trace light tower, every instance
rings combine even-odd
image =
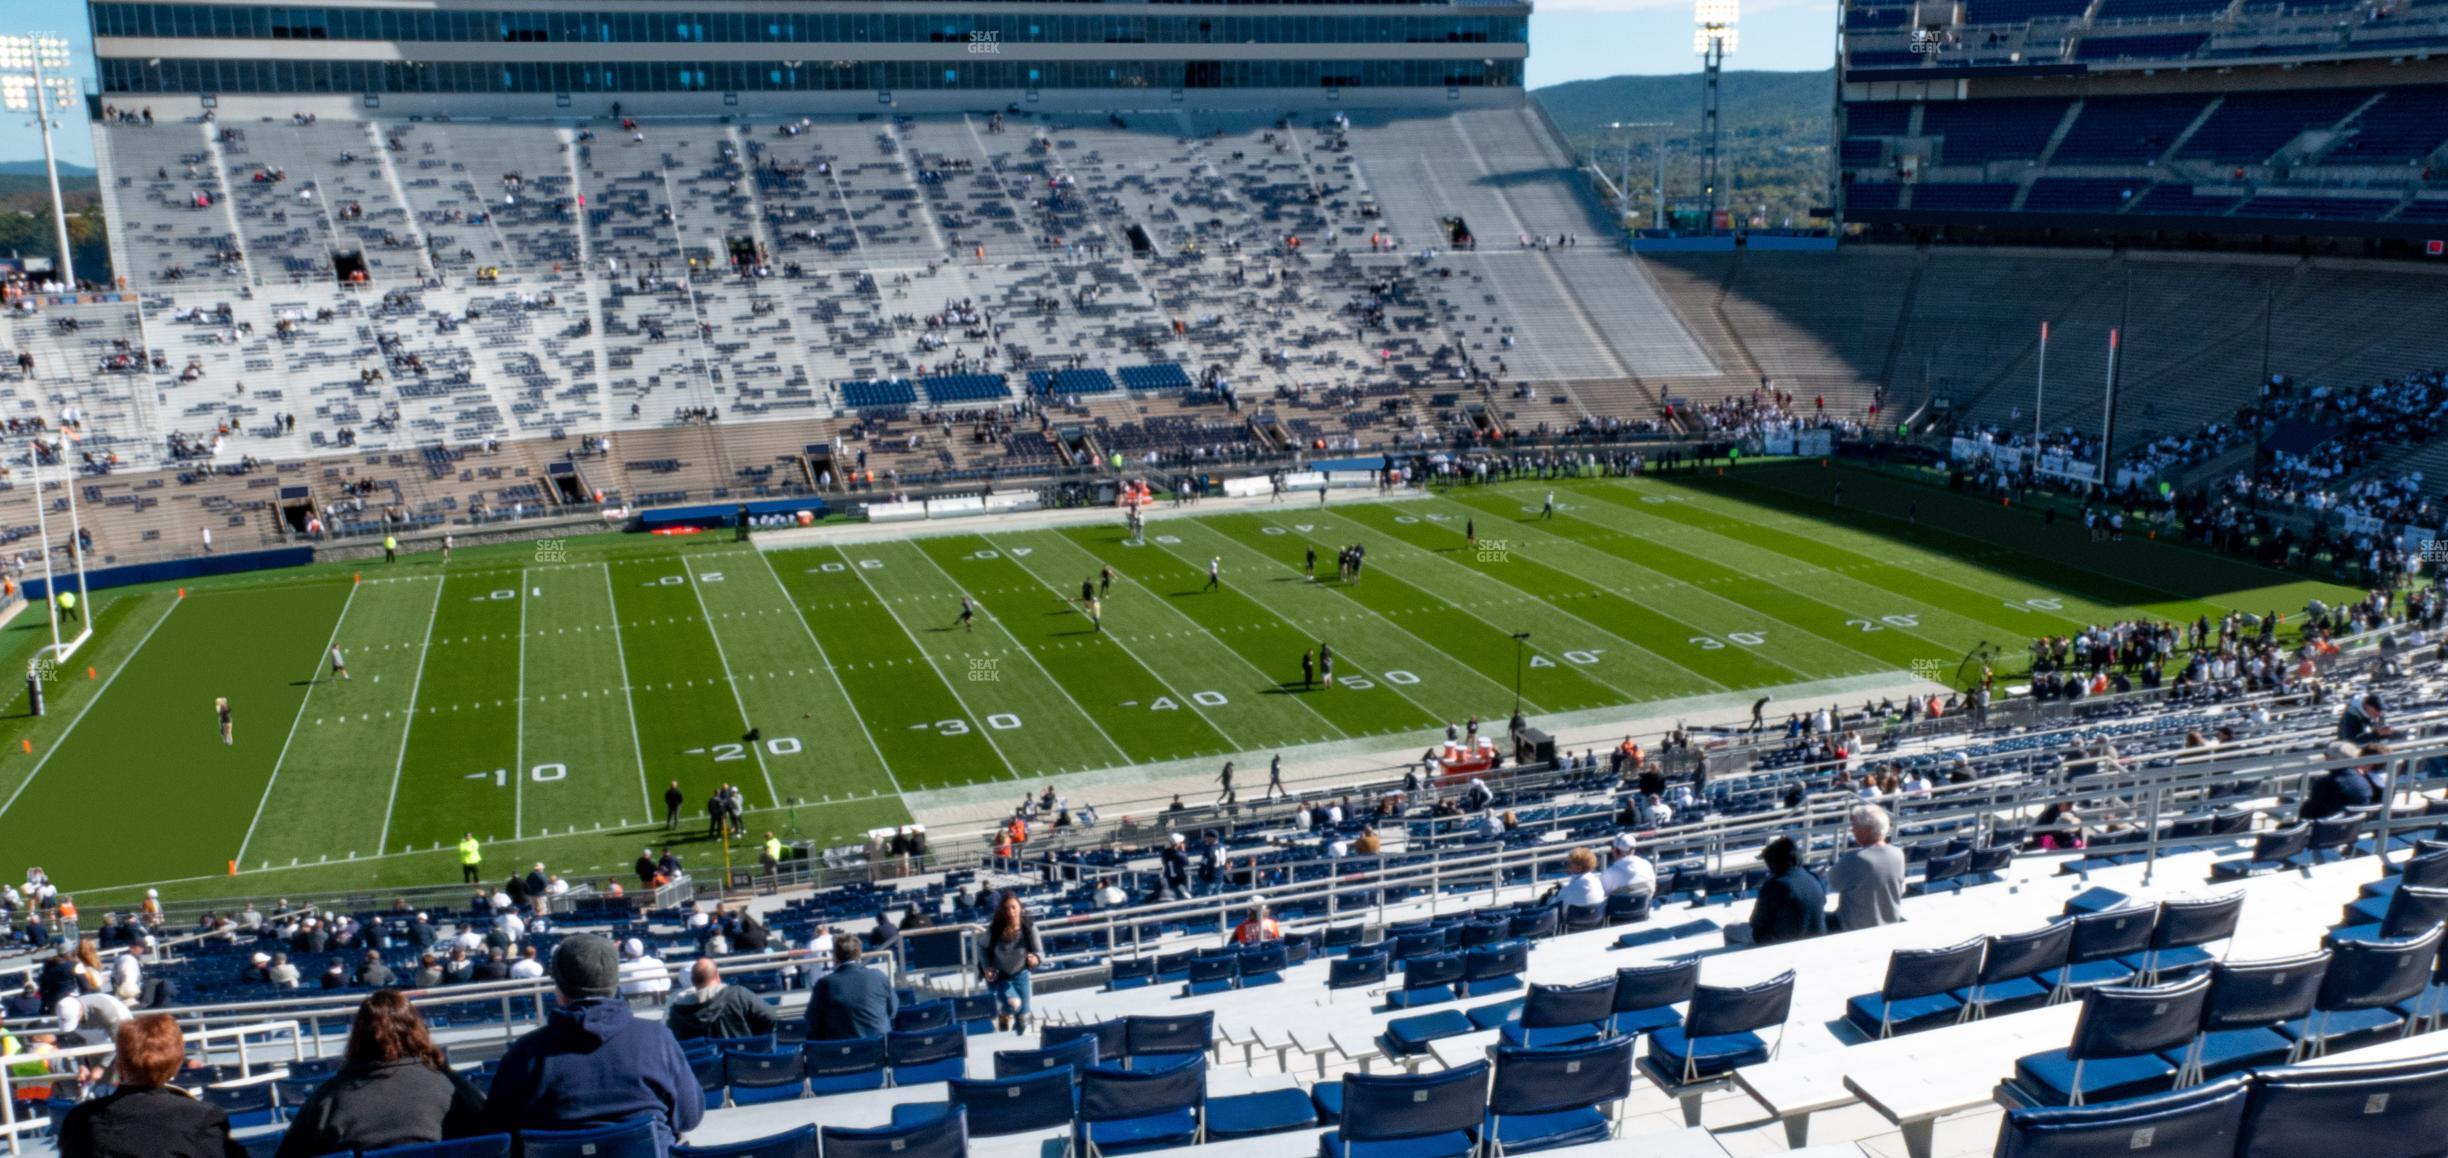
[[[1704,146],[1703,194],[1707,228],[1713,231],[1719,194],[1720,84],[1724,58],[1737,49],[1738,35],[1735,26],[1739,17],[1739,0],[1696,0],[1695,15],[1694,51],[1704,59],[1704,86],[1702,111]]]
[[[70,49],[67,40],[54,34],[0,34],[0,106],[11,112],[32,112],[39,131],[49,183],[59,255],[58,278],[72,293],[76,285],[66,219],[66,209],[61,192],[52,136],[58,111],[74,107],[80,97],[70,71]]]

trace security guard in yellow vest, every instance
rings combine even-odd
[[[479,842],[469,833],[464,836],[458,847],[462,866],[463,882],[473,884],[479,881],[482,856]]]

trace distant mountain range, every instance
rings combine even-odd
[[[1810,207],[1825,204],[1834,79],[1831,69],[1805,72],[1729,71],[1722,74],[1720,152],[1727,194],[1722,202],[1767,225],[1806,224]],[[1701,74],[1617,76],[1538,88],[1532,93],[1578,153],[1599,160],[1612,176],[1622,173],[1626,135],[1606,128],[1610,122],[1666,121],[1667,185],[1670,200],[1696,196],[1700,185]],[[1642,203],[1653,178],[1655,129],[1632,131],[1633,185]]]
[[[43,162],[37,158],[28,160],[0,161],[0,176],[30,176],[41,177],[46,173]],[[93,178],[97,171],[92,167],[63,162],[58,165],[59,173],[63,181],[73,178]]]

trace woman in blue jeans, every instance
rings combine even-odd
[[[1000,897],[988,930],[989,934],[983,965],[983,976],[997,1004],[997,1028],[1022,1033],[1030,1015],[1034,969],[1041,963],[1043,948],[1040,936],[1017,894],[1007,891]]]

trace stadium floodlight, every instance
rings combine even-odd
[[[1705,198],[1706,228],[1714,231],[1718,181],[1720,122],[1719,92],[1724,58],[1736,50],[1738,43],[1739,0],[1695,0],[1693,49],[1704,61],[1703,78],[1702,126],[1705,148],[1703,189]]]
[[[59,255],[58,278],[72,292],[76,286],[66,218],[66,208],[60,188],[52,134],[60,125],[55,114],[74,107],[81,98],[70,72],[71,59],[69,42],[56,34],[0,34],[0,106],[11,112],[31,112],[39,131],[49,183]]]

